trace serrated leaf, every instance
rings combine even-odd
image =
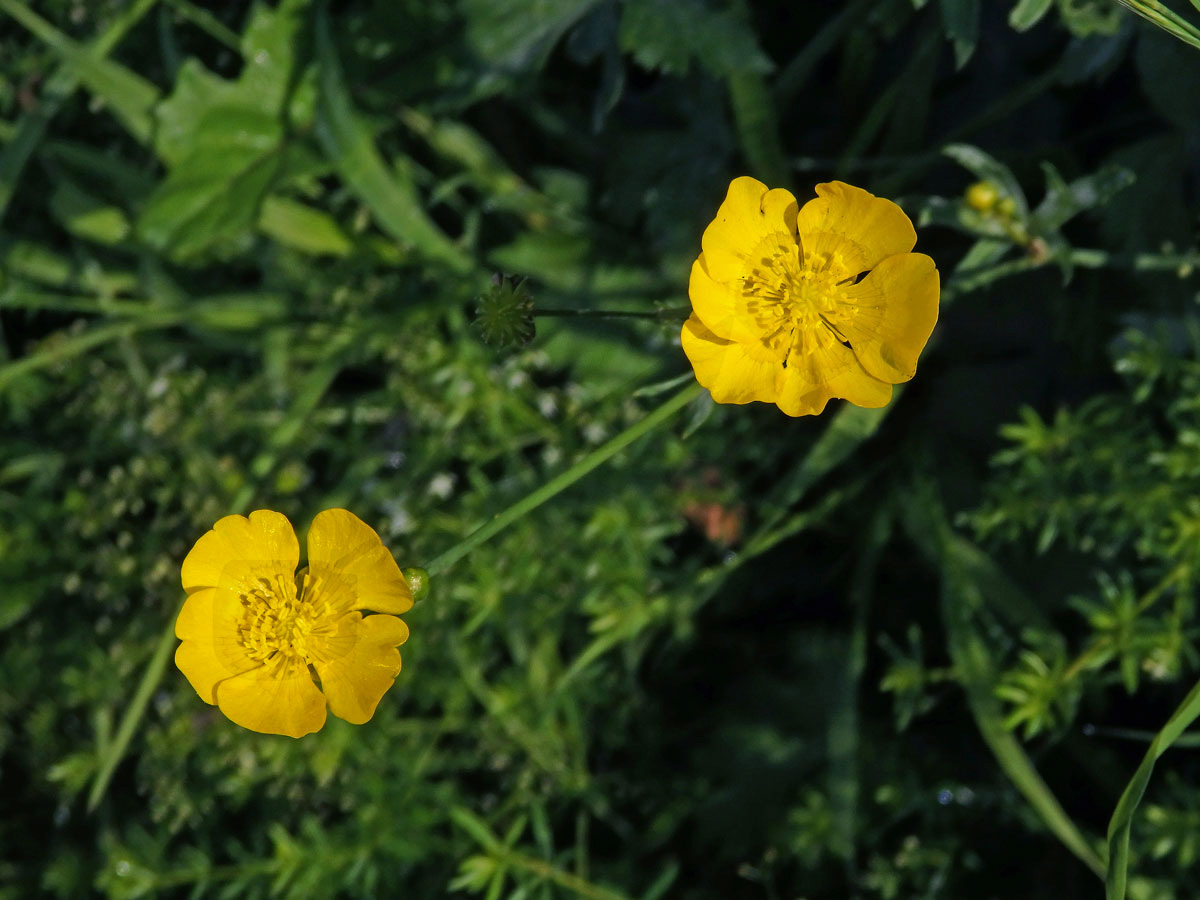
[[[513,72],[528,72],[540,69],[553,48],[571,26],[581,19],[600,0],[464,0],[460,5],[467,25],[466,34],[468,43],[480,58],[502,70]]]
[[[724,78],[740,72],[766,73],[772,70],[773,64],[760,47],[751,27],[729,10],[711,8],[696,0],[629,0],[623,6],[619,34],[621,48],[632,55],[640,66],[673,74],[685,74],[694,60],[716,76]]]
[[[256,6],[241,42],[245,64],[236,82],[215,76],[195,60],[188,60],[179,72],[174,92],[159,106],[156,149],[169,168],[168,176],[151,195],[136,225],[141,238],[180,263],[192,260],[214,247],[249,232],[258,219],[261,204],[280,176],[285,135],[284,118],[293,68],[293,47],[301,27],[306,0],[287,0],[275,10]]]

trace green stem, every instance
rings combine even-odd
[[[1068,258],[1071,264],[1083,269],[1096,269],[1109,267],[1128,269],[1134,271],[1173,271],[1184,273],[1190,268],[1200,267],[1200,253],[1193,251],[1165,254],[1140,253],[1136,254],[1115,254],[1096,249],[1079,248],[1069,251]],[[1030,255],[987,266],[954,273],[942,290],[941,299],[944,304],[963,294],[979,289],[1005,277],[1042,268],[1054,262],[1052,258],[1038,259]]]
[[[547,862],[510,850],[505,852],[501,858],[507,864],[523,869],[541,880],[550,882],[581,897],[591,900],[630,900],[626,895],[595,884],[583,878],[560,869]]]
[[[222,22],[209,12],[185,0],[167,0],[168,4],[175,13],[198,27],[227,48],[237,53],[241,53],[240,39],[237,34],[225,26]]]
[[[432,560],[425,567],[431,576],[437,576],[474,549],[553,497],[607,461],[630,444],[667,421],[701,393],[702,389],[697,383],[691,383],[645,417],[581,459],[565,471],[495,516],[460,542]]]
[[[578,317],[601,318],[651,318],[649,319],[684,317],[691,313],[691,307],[648,311],[606,310],[546,309],[534,309],[534,317]]]

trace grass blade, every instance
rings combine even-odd
[[[945,560],[944,571],[947,575],[942,596],[942,611],[950,656],[959,674],[977,728],[1001,769],[1059,841],[1099,877],[1103,875],[1104,865],[1088,837],[1076,826],[1040,775],[1018,740],[1005,726],[1003,711],[994,694],[997,677],[995,662],[988,646],[971,619],[971,608],[983,602],[977,586],[963,577],[950,552]]]
[[[92,812],[100,801],[147,707],[150,698],[165,670],[175,642],[174,625],[176,617],[172,617],[167,628],[161,634],[152,656],[143,673],[136,691],[113,739],[101,751],[100,765],[87,799],[87,812]]]
[[[1200,31],[1176,13],[1155,0],[1116,0],[1122,5],[1153,24],[1182,41],[1196,48],[1200,48]],[[1194,6],[1198,0],[1192,0]]]
[[[57,340],[33,353],[6,363],[0,367],[0,390],[4,389],[16,379],[26,374],[81,354],[95,347],[133,334],[140,330],[168,327],[178,324],[188,316],[181,310],[147,315],[135,321],[122,321],[94,328],[82,334]]]
[[[153,84],[134,72],[98,54],[96,48],[81,45],[59,31],[50,23],[17,0],[0,0],[0,11],[6,13],[59,55],[73,77],[77,78],[95,95],[106,103],[134,138],[144,145],[149,142],[153,129],[152,108],[159,98],[159,92]],[[153,3],[146,3],[147,11]]]
[[[942,571],[943,587],[941,603],[949,654],[956,668],[978,731],[1000,767],[1054,836],[1095,874],[1103,879],[1106,866],[1094,848],[1095,843],[1073,822],[1036,769],[1020,742],[1005,726],[1003,710],[993,691],[999,676],[991,649],[974,622],[974,613],[986,606],[1001,608],[1011,597],[1006,591],[1003,599],[988,595],[992,584],[979,581],[974,570],[982,552],[972,543],[952,533],[939,500],[929,491],[923,491],[903,501],[904,525],[911,540]]]
[[[1118,802],[1108,827],[1109,860],[1105,877],[1107,900],[1125,900],[1129,852],[1129,841],[1132,818],[1145,792],[1156,762],[1181,736],[1186,729],[1200,716],[1200,682],[1188,694],[1154,739]]]
[[[36,108],[22,117],[16,128],[16,132],[0,154],[0,220],[6,211],[21,175],[30,157],[41,141],[48,125],[77,87],[80,78],[71,64],[63,63],[48,80],[44,91]],[[136,0],[125,13],[117,18],[107,30],[87,48],[92,59],[103,59],[125,35],[155,4],[158,0]],[[6,6],[13,6],[10,0]]]

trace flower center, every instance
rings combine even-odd
[[[844,289],[855,281],[838,253],[805,253],[802,246],[785,235],[774,235],[762,240],[748,258],[748,269],[743,273],[741,293],[746,310],[761,331],[761,343],[780,357],[785,366],[789,353],[827,344],[831,340],[849,344],[834,323],[838,309],[845,302]]]
[[[331,620],[331,611],[327,602],[320,602],[314,580],[306,580],[307,570],[302,570],[296,580],[280,576],[251,578],[241,585],[238,596],[244,610],[237,625],[237,641],[252,659],[268,663],[301,660],[307,663],[311,658],[310,637],[324,631]]]

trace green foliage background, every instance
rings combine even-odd
[[[0,880],[0,897],[265,897],[708,898],[1098,897],[1103,890],[1110,818],[1145,752],[1177,746],[1114,822],[1114,853],[1130,820],[1129,897],[1200,896],[1200,770],[1181,731],[1195,714],[1200,498],[1200,52],[1105,0],[765,2],[738,0],[362,0],[200,4],[184,0],[0,0]],[[689,266],[730,178],[744,173],[808,197],[815,182],[839,177],[902,203],[943,274],[943,316],[915,379],[885,411],[832,407],[817,419],[788,420],[772,406],[715,407],[706,399],[449,569],[410,616],[403,672],[367,726],[331,723],[303,741],[247,733],[201,702],[169,662],[182,556],[219,516],[264,507],[284,511],[301,530],[319,509],[345,505],[373,524],[404,566],[423,563],[648,412],[689,368],[677,345]],[[496,350],[472,332],[472,310],[494,271],[521,275],[543,315],[528,346]],[[976,180],[994,184],[999,205],[980,211],[963,195]],[[643,313],[620,319],[562,314],[608,310]],[[1182,700],[1177,729],[1150,745]]]

